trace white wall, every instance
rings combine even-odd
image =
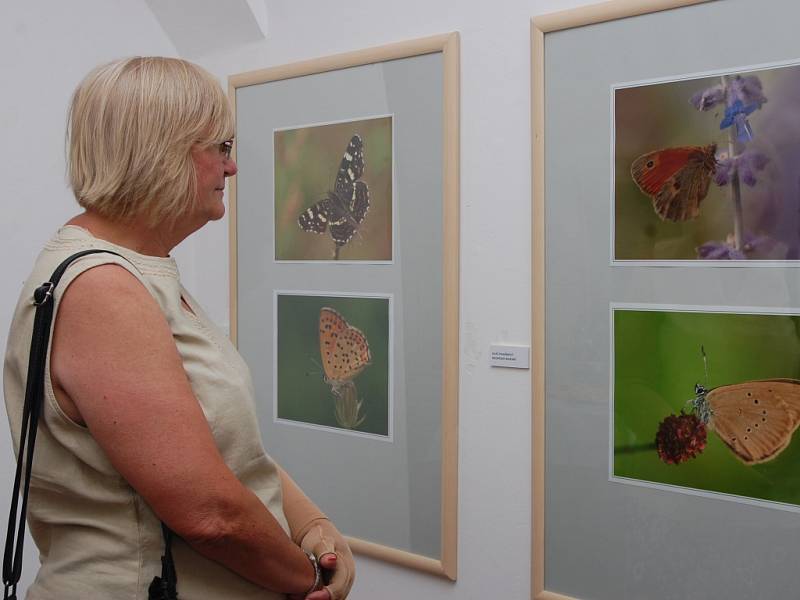
[[[486,356],[490,342],[530,343],[530,17],[578,5],[581,0],[510,0],[490,2],[407,0],[400,2],[357,0],[268,0],[269,35],[266,40],[227,51],[189,57],[224,78],[233,73],[451,31],[461,32],[461,313],[459,579],[454,583],[359,557],[354,598],[410,599],[528,598],[530,594],[531,493],[530,372],[490,369]],[[74,0],[70,2],[0,2],[0,70],[4,82],[0,113],[4,143],[0,145],[0,172],[7,189],[5,217],[0,224],[0,348],[22,279],[43,241],[76,210],[64,182],[63,137],[65,108],[73,86],[93,65],[127,54],[177,54],[143,0]],[[221,325],[228,320],[227,223],[211,224],[186,242],[177,254],[185,283]],[[7,459],[0,461],[0,479],[11,485],[14,464]],[[0,457],[11,456],[8,433],[0,426]],[[24,567],[29,578],[35,569],[35,558]],[[212,30],[197,35],[214,36]]]
[[[580,2],[510,0],[490,2],[407,0],[400,2],[357,0],[321,1],[269,0],[269,29],[266,41],[193,58],[220,76],[451,31],[461,33],[461,323],[459,547],[459,581],[453,583],[360,557],[353,599],[522,599],[530,597],[531,535],[531,372],[489,368],[486,354],[491,341],[530,344],[531,250],[530,17],[571,7]],[[195,262],[203,267],[196,291],[217,321],[227,321],[227,253],[219,251],[227,245],[227,229],[217,223],[195,239]]]
[[[64,137],[66,110],[71,93],[78,82],[92,67],[119,57],[136,54],[175,55],[175,50],[143,0],[71,0],[67,2],[34,0],[27,2],[0,2],[0,73],[2,84],[0,99],[0,179],[5,190],[3,216],[0,225],[0,348],[5,348],[9,323],[22,283],[27,276],[35,256],[57,227],[79,210],[66,184],[64,156]],[[0,429],[0,509],[3,533],[15,467],[8,429],[4,424]],[[27,538],[21,590],[26,589],[38,567],[38,556],[32,541]]]

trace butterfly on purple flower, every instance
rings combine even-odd
[[[352,136],[342,158],[336,177],[333,191],[328,191],[327,196],[302,212],[297,219],[301,229],[307,232],[323,234],[328,230],[337,247],[347,244],[352,238],[365,217],[370,205],[368,185],[360,179],[363,174],[365,166],[363,143],[361,137],[357,134]]]

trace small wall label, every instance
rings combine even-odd
[[[490,347],[490,366],[500,367],[526,369],[530,367],[529,357],[530,353],[530,346],[508,345],[502,345],[492,344]]]

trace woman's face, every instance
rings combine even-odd
[[[226,178],[236,174],[238,169],[234,160],[228,156],[225,146],[228,142],[203,148],[196,148],[191,152],[196,171],[197,183],[196,213],[206,221],[221,219],[225,213],[225,207],[222,200],[224,191]]]

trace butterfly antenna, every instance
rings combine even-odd
[[[309,359],[314,365],[317,369],[312,371],[306,371],[305,376],[315,375],[321,375],[323,372],[322,366],[313,356],[309,356]]]
[[[709,386],[708,365],[707,356],[703,345],[701,345],[701,353],[703,358],[705,377],[706,388],[710,387]]]

